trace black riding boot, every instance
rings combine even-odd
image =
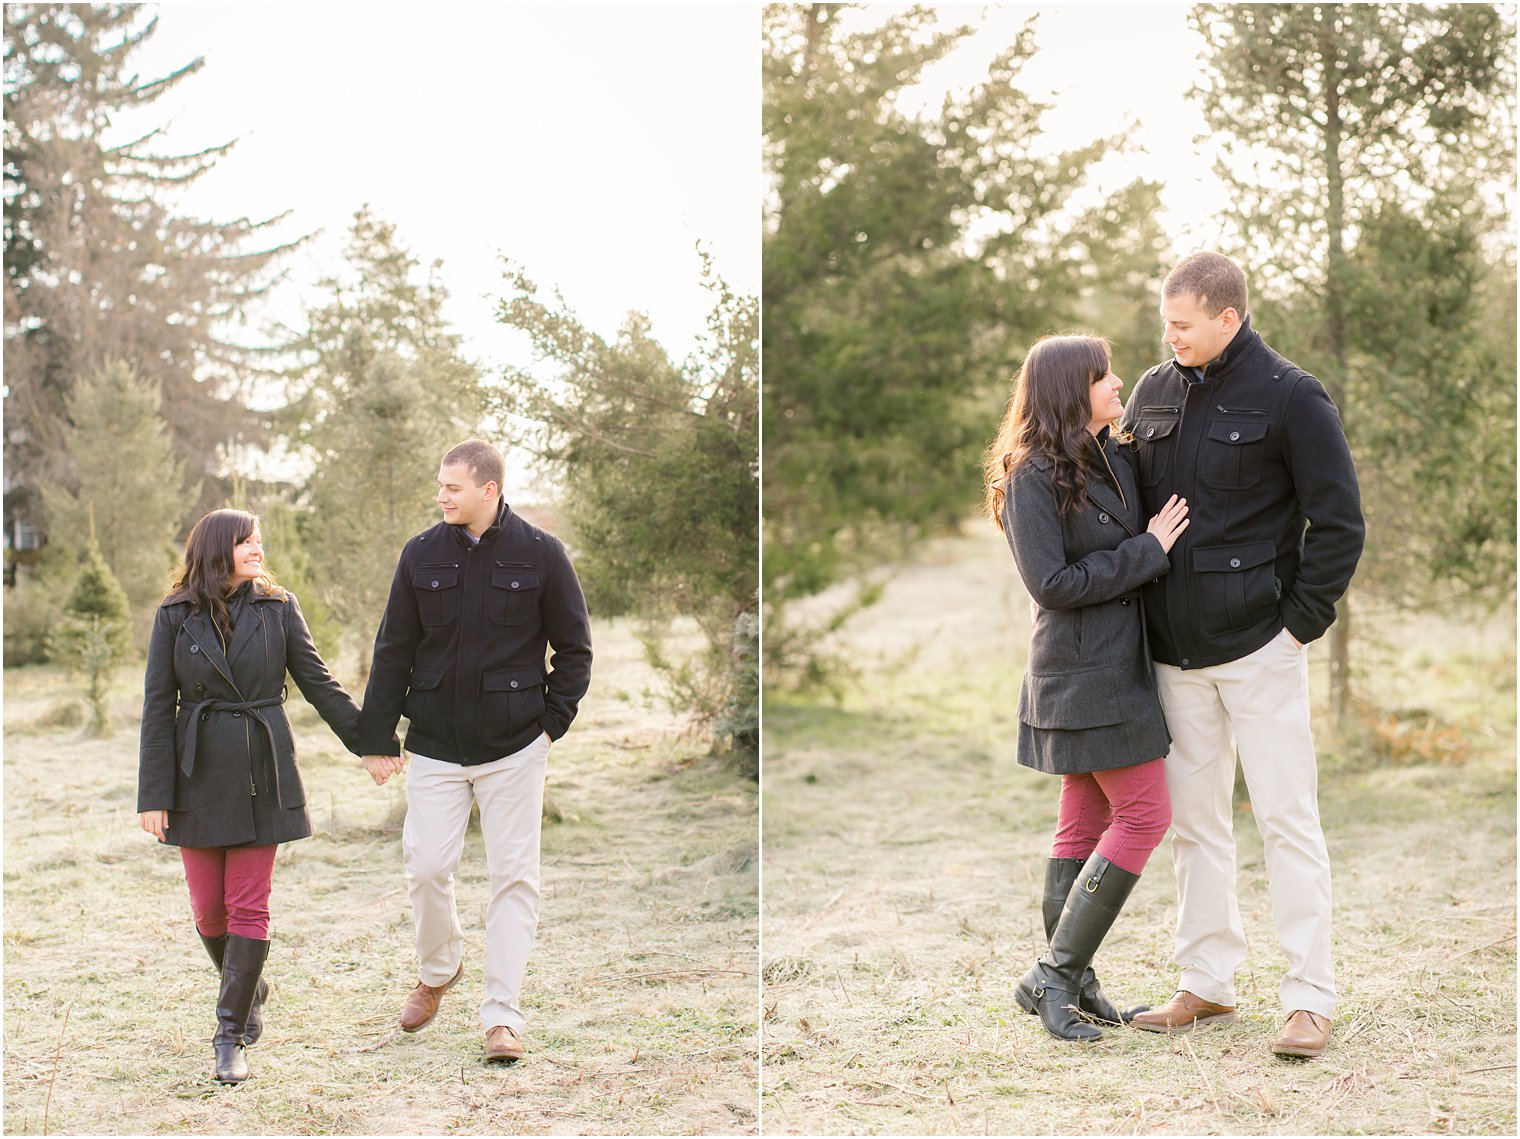
[[[244,1037],[269,947],[269,941],[228,934],[225,946],[217,1008],[218,1028],[213,1038],[216,1080],[222,1083],[240,1083],[249,1076],[244,1047]]]
[[[263,1027],[261,1013],[262,1007],[269,993],[269,983],[261,977],[256,991],[253,1005],[249,1013],[244,1039],[245,1045],[251,1046],[259,1039]],[[228,934],[211,937],[197,931],[211,959],[220,973],[222,967]]]
[[[1084,1021],[1079,1010],[1083,976],[1139,878],[1094,853],[1084,864],[1052,933],[1048,950],[1017,985],[1015,996],[1021,1008],[1038,1013],[1046,1030],[1058,1039],[1080,1041],[1101,1039],[1101,1031]]]
[[[1042,911],[1047,943],[1053,934],[1071,889],[1076,880],[1085,860],[1072,858],[1049,858],[1047,865]],[[1089,967],[1083,975],[1079,1005],[1080,1010],[1093,1019],[1113,1024],[1129,1023],[1136,1014],[1150,1010],[1150,1005],[1139,1005],[1123,1010],[1117,1009],[1103,993],[1093,970]]]

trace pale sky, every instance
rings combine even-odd
[[[170,120],[163,147],[182,152],[238,137],[237,147],[180,200],[182,212],[215,218],[293,212],[282,235],[322,231],[319,239],[287,262],[291,281],[275,305],[281,317],[293,321],[313,282],[336,269],[353,212],[367,202],[425,265],[438,257],[453,301],[448,312],[471,355],[488,368],[524,363],[525,340],[494,322],[502,253],[514,259],[545,289],[557,285],[587,325],[610,338],[630,308],[649,312],[657,336],[678,359],[688,352],[709,308],[695,246],[701,240],[732,287],[751,294],[759,289],[758,8],[748,5],[572,5],[308,3],[159,4],[159,28],[133,60],[144,77],[156,77],[201,55],[206,65],[142,113],[146,126]]]

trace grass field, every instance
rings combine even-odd
[[[210,1079],[216,981],[193,929],[177,856],[137,829],[135,799],[140,674],[123,673],[115,699],[115,735],[97,742],[57,723],[77,695],[61,673],[15,669],[5,676],[4,1123],[7,1133],[744,1134],[756,1131],[756,798],[754,785],[709,758],[666,715],[637,698],[650,679],[631,636],[615,623],[598,626],[594,684],[575,725],[551,754],[548,794],[557,821],[544,828],[542,923],[524,990],[529,1055],[514,1067],[484,1065],[477,1011],[481,993],[486,866],[478,829],[470,833],[457,884],[467,943],[464,979],[445,999],[437,1021],[413,1036],[394,1028],[401,1002],[417,977],[398,845],[402,782],[376,787],[294,692],[291,703],[316,837],[282,847],[276,870],[269,975],[275,986],[263,1039],[249,1051],[253,1080],[222,1088]]]
[[[1243,801],[1237,816],[1241,901],[1251,955],[1236,980],[1242,1016],[1235,1026],[1188,1039],[1117,1030],[1086,1049],[1053,1041],[1013,1003],[1012,988],[1044,944],[1038,906],[1058,782],[1017,766],[1012,745],[1017,687],[1028,637],[1027,605],[1002,537],[983,527],[930,545],[890,583],[880,603],[850,619],[830,648],[856,674],[839,701],[768,697],[765,711],[762,1121],[767,1134],[1512,1134],[1516,1133],[1514,629],[1509,616],[1461,623],[1363,614],[1362,628],[1380,637],[1356,658],[1373,669],[1358,680],[1407,726],[1399,765],[1374,761],[1366,738],[1321,743],[1321,806],[1335,874],[1335,946],[1341,1002],[1329,1054],[1312,1062],[1278,1060],[1267,1051],[1281,1020],[1276,994],[1283,967],[1272,926],[1259,838]],[[1096,964],[1116,1001],[1159,1003],[1172,993],[1178,969],[1171,960],[1175,896],[1169,844],[1162,844]],[[1323,650],[1311,649],[1315,700],[1324,693]]]

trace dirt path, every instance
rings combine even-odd
[[[95,743],[44,722],[69,693],[61,676],[36,669],[7,674],[5,709],[5,1123],[7,1132],[53,1133],[742,1134],[756,1130],[756,858],[754,785],[695,753],[662,713],[647,711],[631,697],[650,681],[632,638],[614,624],[598,628],[596,681],[575,726],[550,757],[549,799],[563,820],[544,829],[543,920],[525,988],[530,1056],[511,1068],[484,1065],[477,1014],[482,979],[485,860],[478,829],[471,830],[457,884],[467,941],[465,974],[433,1024],[414,1036],[395,1031],[394,1018],[415,977],[410,919],[399,862],[399,783],[377,790],[307,707],[292,707],[317,837],[282,847],[275,878],[271,1000],[264,1039],[249,1053],[255,1079],[224,1089],[209,1079],[215,981],[190,921],[178,860],[135,826],[137,678],[123,676],[114,738]]]
[[[861,674],[841,704],[767,701],[764,816],[764,1124],[766,1133],[1026,1134],[1175,1133],[1274,1134],[1515,1133],[1515,809],[1512,624],[1479,629],[1411,624],[1405,664],[1379,675],[1383,689],[1404,688],[1434,709],[1485,704],[1493,718],[1475,760],[1464,766],[1365,767],[1322,747],[1322,808],[1335,871],[1337,960],[1342,999],[1331,1052],[1321,1062],[1285,1062],[1270,1056],[1282,959],[1273,935],[1259,838],[1244,804],[1237,817],[1241,897],[1251,956],[1237,979],[1243,1016],[1235,1027],[1187,1039],[1119,1031],[1084,1051],[1052,1040],[1012,1002],[1012,987],[1043,944],[1037,904],[1056,800],[1056,781],[1017,767],[1010,740],[1028,616],[1006,547],[993,531],[968,530],[966,536],[933,544],[892,582],[881,602],[846,624],[839,647]],[[1172,992],[1175,897],[1169,845],[1162,845],[1098,962],[1106,989],[1120,1001],[1158,1003]]]

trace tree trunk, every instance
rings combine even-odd
[[[1324,153],[1327,199],[1327,238],[1326,301],[1329,348],[1336,375],[1321,379],[1340,411],[1342,423],[1347,423],[1350,388],[1347,366],[1344,290],[1346,253],[1345,244],[1344,181],[1340,151],[1343,129],[1340,84],[1348,78],[1340,56],[1340,19],[1331,17],[1321,24],[1321,60],[1325,113]],[[1337,619],[1329,631],[1330,675],[1330,719],[1339,732],[1349,727],[1352,695],[1349,665],[1351,622],[1348,592],[1337,605]]]

